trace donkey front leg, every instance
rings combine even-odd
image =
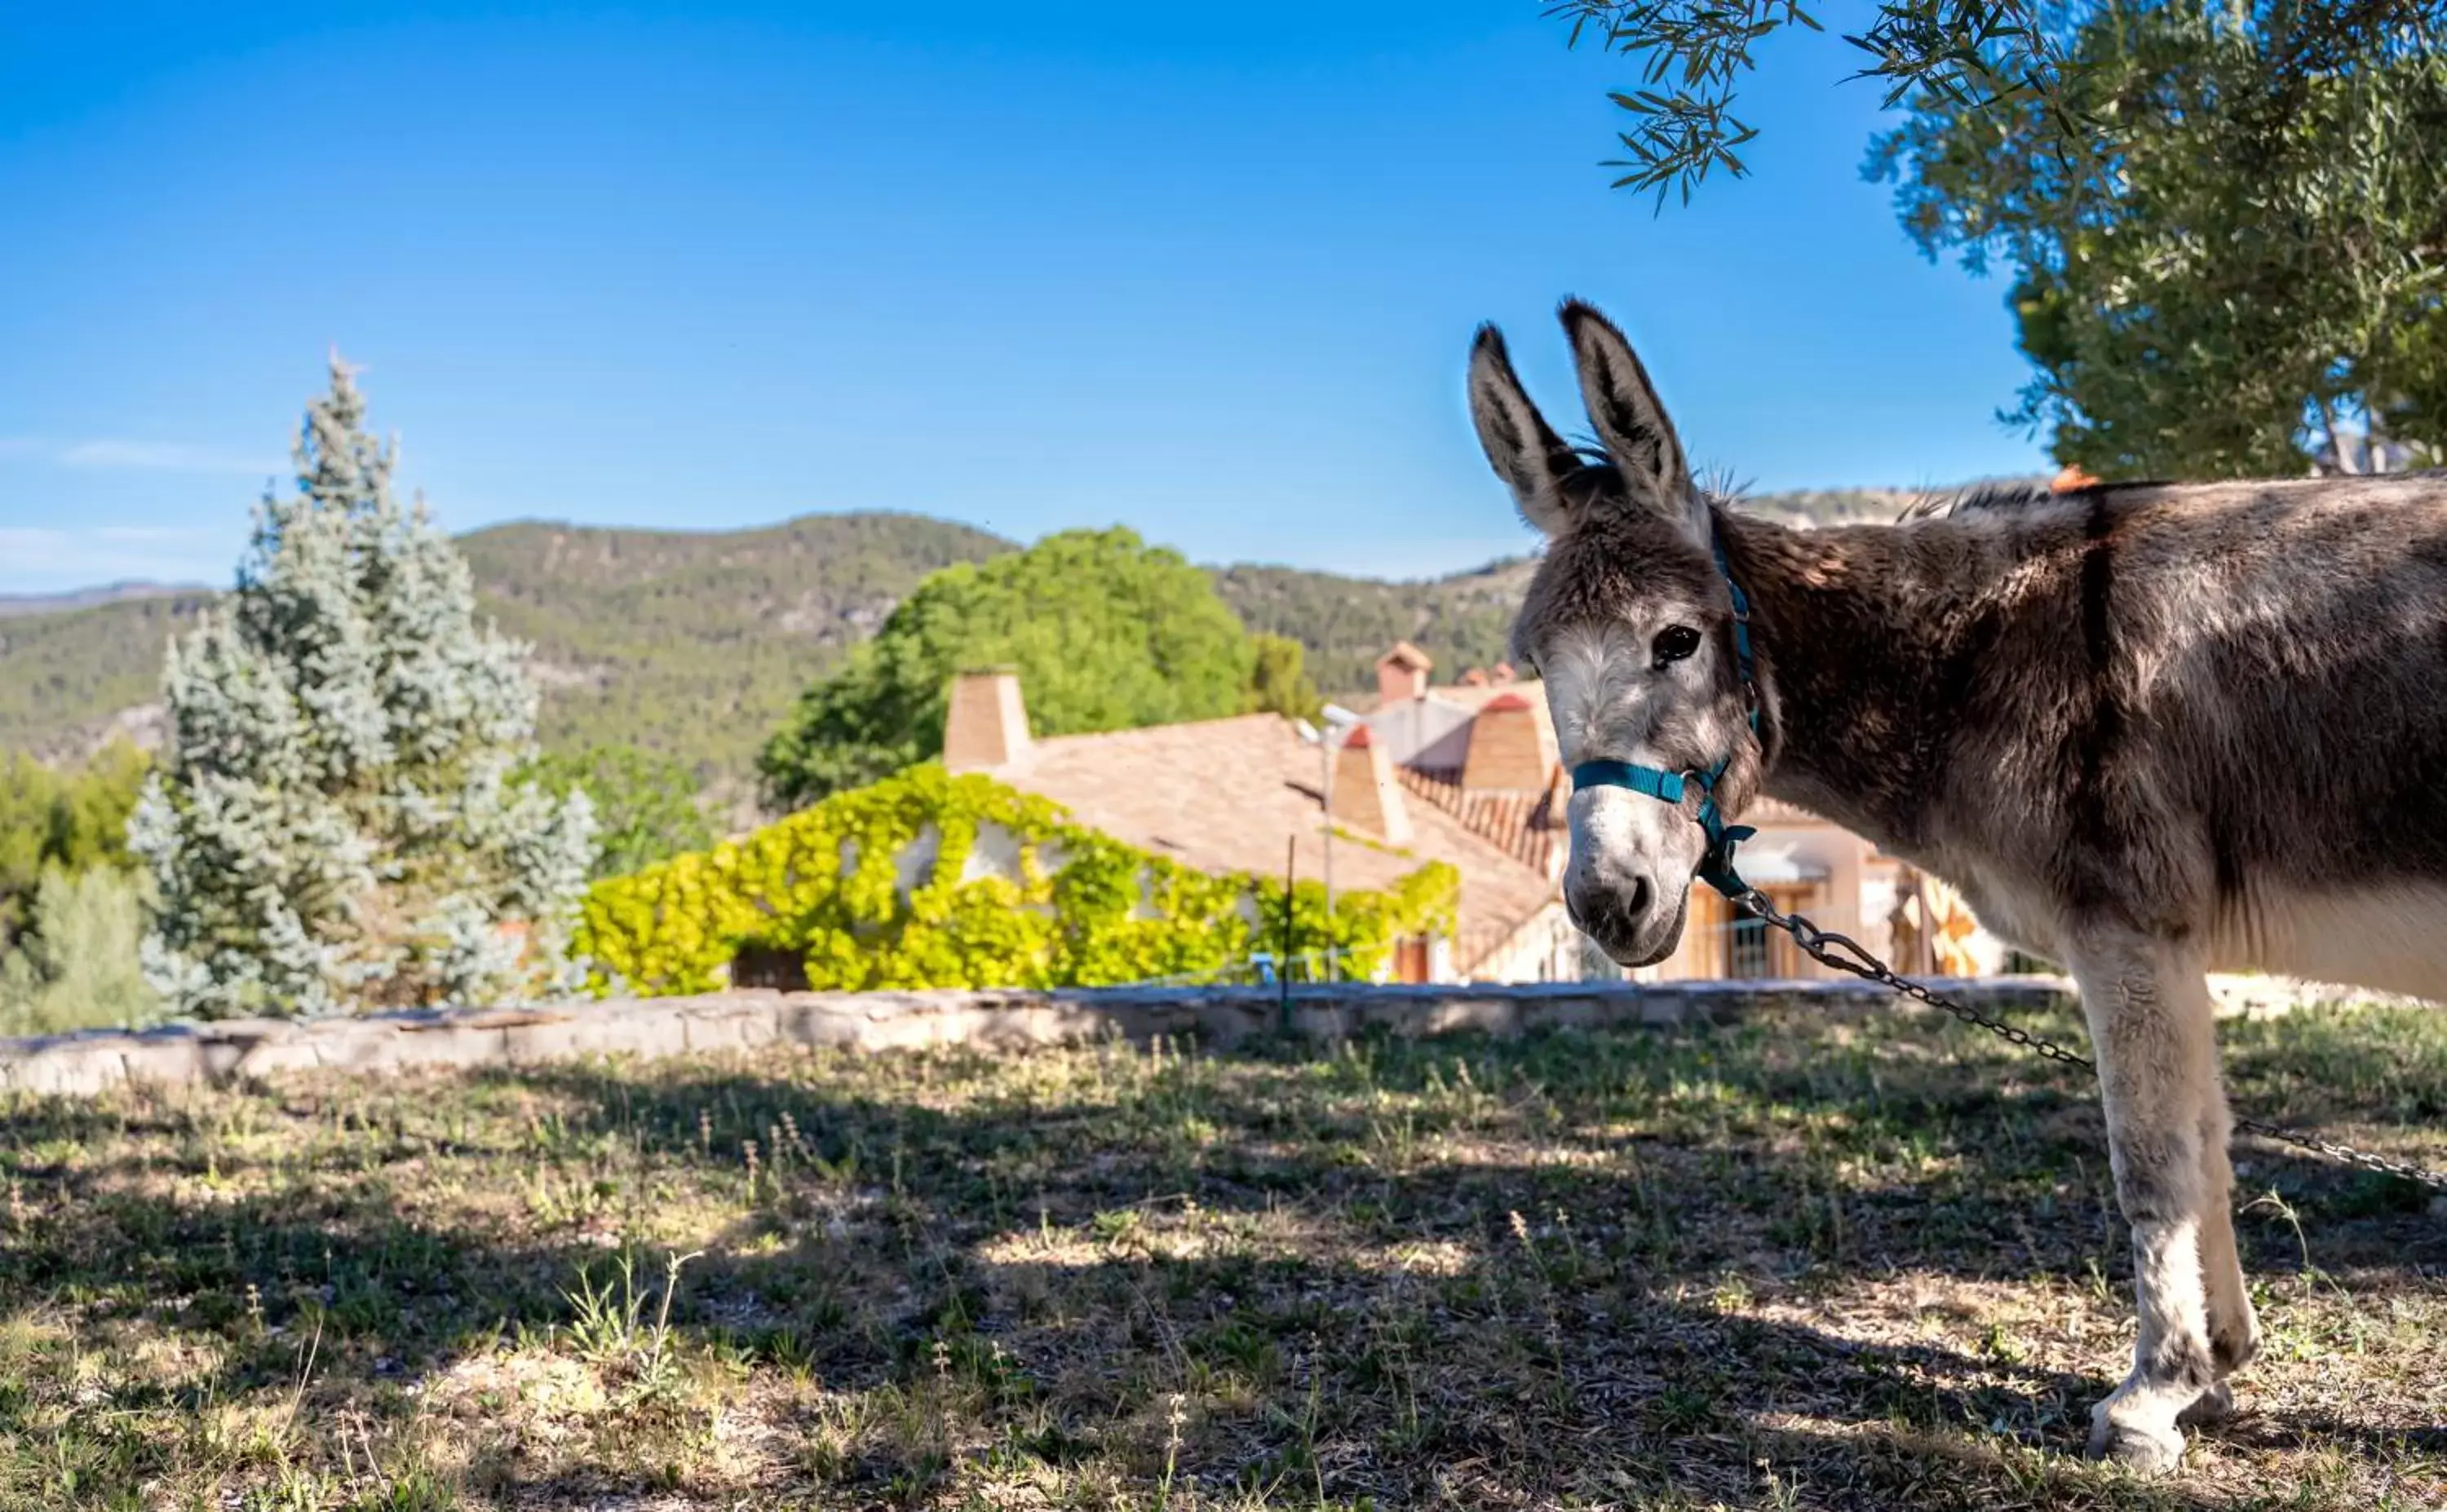
[[[2191,949],[2136,932],[2105,929],[2081,941],[2072,963],[2096,1054],[2116,1191],[2134,1240],[2138,1330],[2134,1371],[2095,1411],[2090,1451],[2151,1472],[2174,1468],[2184,1450],[2177,1418],[2197,1404],[2212,1412],[2221,1406],[2211,1394],[2222,1373],[2210,1340],[2217,1335],[2236,1353],[2252,1332],[2226,1212],[2228,1177],[2213,1020],[2201,957]]]

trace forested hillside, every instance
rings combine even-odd
[[[1506,656],[1510,625],[1534,564],[1526,558],[1436,579],[1394,582],[1279,567],[1238,565],[1217,570],[1220,591],[1252,631],[1280,634],[1299,640],[1308,649],[1310,676],[1329,696],[1373,689],[1375,661],[1396,640],[1409,640],[1435,658],[1435,680],[1447,682],[1470,666],[1491,666]]]
[[[142,710],[158,697],[164,646],[172,632],[189,629],[213,594],[198,591],[123,600],[87,609],[16,614],[0,620],[0,748],[26,748],[45,757],[80,756],[103,744],[120,722],[142,727]]]
[[[684,759],[707,776],[740,777],[801,689],[873,631],[928,572],[1011,549],[1012,543],[966,525],[902,514],[812,515],[767,528],[717,533],[650,531],[528,522],[484,529],[457,539],[474,570],[483,608],[535,649],[545,698],[540,735],[552,750],[630,743]],[[1439,681],[1504,658],[1510,619],[1531,569],[1526,558],[1433,579],[1401,582],[1272,566],[1214,568],[1220,593],[1253,631],[1288,635],[1307,647],[1314,681],[1331,696],[1372,689],[1374,661],[1394,639],[1411,639],[1436,658]],[[132,595],[93,607],[0,615],[0,747],[67,758],[92,750],[117,731],[147,737],[166,636],[194,623],[210,593],[118,589]],[[1758,497],[1743,507],[1775,517],[1821,521],[1892,518],[1909,496],[1880,489]]]
[[[690,534],[520,523],[480,531],[459,539],[478,580],[481,604],[511,633],[533,644],[546,698],[539,735],[549,748],[567,750],[606,743],[635,744],[725,771],[742,771],[801,688],[878,626],[893,605],[930,572],[1010,549],[999,537],[951,522],[892,513],[810,516],[756,531]]]

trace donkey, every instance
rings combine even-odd
[[[2231,1226],[2229,1131],[2205,972],[2241,966],[2433,998],[2447,996],[2447,478],[2431,477],[1987,491],[1917,508],[1896,524],[1800,531],[1737,513],[1697,485],[1648,376],[1620,331],[1577,301],[1562,310],[1597,448],[1568,445],[1528,399],[1492,326],[1479,331],[1468,375],[1471,416],[1491,465],[1547,544],[1515,628],[1514,657],[1543,678],[1563,759],[1575,769],[1565,898],[1575,924],[1621,965],[1649,965],[1677,947],[1694,873],[1722,874],[1724,824],[1762,793],[1825,815],[1956,886],[1993,933],[2071,970],[2096,1055],[2116,1196],[2133,1236],[2139,1330],[2131,1375],[2095,1409],[2089,1452],[2154,1472],[2179,1464],[2185,1426],[2232,1410],[2229,1381],[2261,1343]]]

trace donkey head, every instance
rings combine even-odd
[[[1761,762],[1732,633],[1732,599],[1714,558],[1712,512],[1641,366],[1623,335],[1594,310],[1574,302],[1563,308],[1587,414],[1602,451],[1566,444],[1529,401],[1492,326],[1480,330],[1469,371],[1472,416],[1487,454],[1527,520],[1549,540],[1514,631],[1514,658],[1542,677],[1565,764],[1617,760],[1673,773],[1705,772],[1732,757],[1715,793],[1724,814],[1736,815],[1756,789]],[[1574,922],[1621,965],[1647,965],[1674,952],[1683,929],[1690,881],[1706,850],[1695,784],[1679,805],[1616,786],[1578,790],[1569,802],[1570,852],[1564,895]]]

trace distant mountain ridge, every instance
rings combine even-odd
[[[0,617],[60,613],[134,599],[168,596],[209,590],[199,584],[167,584],[140,580],[123,580],[102,585],[47,594],[0,594]]]
[[[1015,549],[1015,543],[979,529],[925,517],[882,512],[806,516],[768,527],[725,532],[654,531],[526,521],[489,527],[456,539],[475,576],[481,608],[532,648],[544,702],[540,735],[549,749],[629,742],[683,758],[736,790],[765,739],[806,683],[833,668],[931,571]],[[1,600],[0,635],[0,746],[73,760],[118,733],[148,738],[159,727],[158,686],[164,644],[218,596],[208,590],[126,583],[63,595]],[[1253,631],[1289,635],[1308,647],[1312,674],[1329,693],[1371,689],[1375,659],[1396,639],[1410,639],[1437,660],[1436,681],[1504,659],[1510,623],[1534,564],[1524,558],[1431,579],[1396,581],[1248,563],[1212,569],[1221,593]],[[1892,519],[1911,495],[1887,490],[1849,490],[1745,500],[1745,509],[1793,520]]]

